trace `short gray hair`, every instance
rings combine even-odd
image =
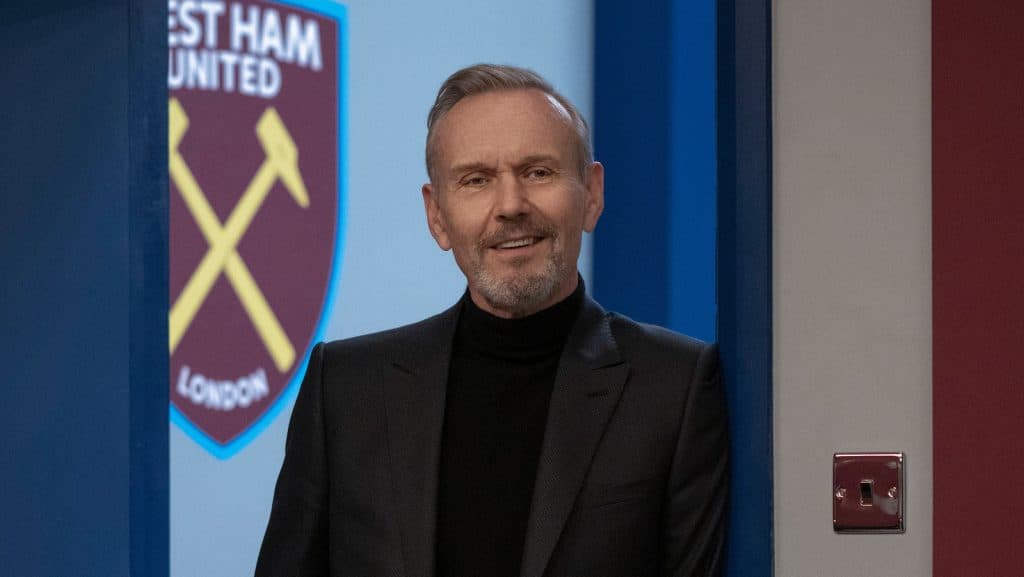
[[[467,97],[491,92],[535,89],[541,91],[555,99],[569,114],[573,128],[579,175],[585,180],[588,168],[593,161],[593,154],[590,139],[590,130],[585,120],[571,101],[555,90],[549,82],[532,70],[508,65],[478,64],[458,70],[447,78],[440,88],[427,120],[426,161],[426,168],[431,181],[436,181],[433,164],[435,155],[433,140],[435,126],[458,102]]]

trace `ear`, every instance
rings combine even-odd
[[[447,230],[439,204],[437,193],[431,183],[426,183],[421,188],[427,222],[430,232],[440,248],[445,251],[451,250],[451,246],[448,235]]]
[[[584,225],[583,227],[586,232],[593,232],[604,207],[604,175],[603,166],[598,162],[593,162],[588,169],[585,191],[584,208]]]

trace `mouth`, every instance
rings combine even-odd
[[[536,244],[543,240],[543,237],[535,236],[528,236],[511,239],[492,245],[492,248],[501,251],[512,251],[527,248]]]

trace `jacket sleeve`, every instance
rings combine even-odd
[[[323,411],[323,342],[313,349],[293,411],[288,429],[284,462],[278,477],[269,521],[259,554],[255,573],[256,577],[302,577],[325,576],[329,574],[327,550],[328,518],[328,502],[325,427]]]
[[[728,495],[728,441],[726,409],[718,365],[717,346],[709,345],[702,350],[691,379],[669,479],[663,530],[663,575],[674,577],[710,577],[719,575],[723,562],[724,540]]]

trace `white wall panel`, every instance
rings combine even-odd
[[[810,0],[774,1],[774,152],[775,574],[781,577],[924,577],[931,574],[931,463],[930,68],[930,1],[918,0],[849,2]],[[902,535],[836,535],[831,526],[831,456],[834,451],[902,451],[907,452],[907,533]]]

